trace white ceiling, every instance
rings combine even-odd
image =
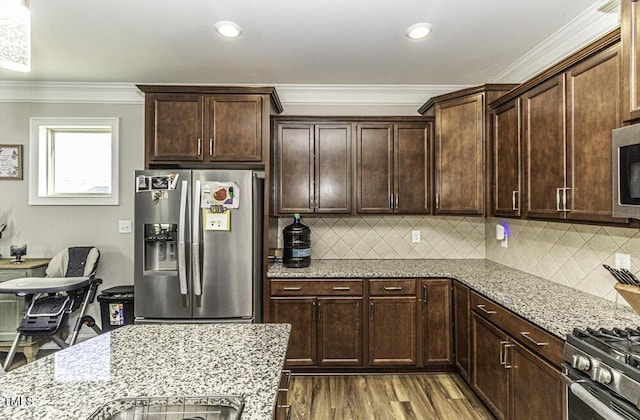
[[[23,74],[0,69],[0,81],[158,83],[354,85],[472,85],[491,81],[520,82],[504,71],[546,40],[590,10],[589,21],[618,12],[610,8],[620,0],[492,0],[470,1],[438,0],[142,0],[30,0],[32,15],[32,72]],[[219,20],[230,20],[242,25],[244,35],[234,40],[224,39],[214,33],[213,24]],[[404,36],[405,27],[420,21],[430,22],[435,30],[426,40],[412,41]]]

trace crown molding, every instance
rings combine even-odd
[[[620,0],[601,0],[593,5],[532,49],[488,81],[494,83],[518,83],[528,79],[538,73],[617,27],[620,23]]]
[[[144,94],[138,90],[134,84],[112,83],[82,83],[60,82],[22,82],[0,81],[0,102],[37,102],[60,103],[111,103],[144,104]]]

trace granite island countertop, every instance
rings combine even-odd
[[[270,420],[274,410],[281,371],[284,363],[290,328],[289,324],[171,324],[167,325],[130,325],[119,328],[0,375],[0,419],[25,419],[80,420],[88,417],[106,401],[126,397],[205,396],[216,395],[242,395],[246,399],[242,419]]]
[[[428,260],[312,260],[311,265],[305,268],[286,268],[280,263],[273,264],[266,275],[271,279],[284,278],[418,278],[441,277],[454,278],[467,286],[564,340],[567,335],[575,328],[590,328],[640,327],[640,317],[630,307],[606,300],[488,260],[426,259]]]

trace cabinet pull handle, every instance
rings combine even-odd
[[[384,286],[384,290],[389,291],[398,291],[402,290],[402,287],[400,286]]]
[[[514,211],[518,211],[519,209],[519,207],[517,201],[517,196],[519,193],[519,191],[515,191],[515,189],[512,193],[512,210]]]
[[[545,342],[539,342],[530,336],[530,332],[521,332],[521,335],[525,338],[531,342],[535,345],[539,347],[541,347],[549,345],[549,343]]]
[[[393,194],[390,194],[389,197],[389,208],[393,209]]]
[[[399,194],[395,194],[395,202],[394,206],[396,210],[397,209],[399,208]]]
[[[503,367],[504,366],[506,365],[505,352],[505,345],[509,342],[507,341],[500,341],[500,348],[499,355],[500,363]]]
[[[374,303],[372,302],[370,302],[370,319],[373,320],[374,318]]]
[[[509,353],[508,348],[512,348],[516,345],[509,343],[505,343],[504,346],[504,367],[505,369],[509,369],[513,368],[513,366],[512,359],[510,363],[507,362],[507,358],[508,354]],[[513,358],[514,357],[510,358],[513,359]]]
[[[197,145],[197,154],[198,156],[202,155],[202,142],[201,138],[198,138]]]
[[[316,309],[316,301],[314,300],[312,304],[313,305],[312,310],[312,320],[315,321],[316,321],[317,317],[316,316],[317,307]]]
[[[564,188],[563,189],[563,210],[564,212],[568,212],[570,211],[567,207],[567,191],[571,188],[566,187]]]
[[[439,193],[436,193],[435,196],[435,208],[438,209],[439,207]]]
[[[559,212],[563,211],[560,206],[561,198],[561,190],[564,188],[557,188],[556,191],[556,210]]]
[[[213,154],[213,140],[211,137],[209,140],[209,156],[212,156]]]
[[[423,285],[423,303],[426,304],[427,304],[427,285]]]
[[[333,290],[338,291],[346,291],[350,290],[350,287],[348,286],[333,286]]]
[[[497,311],[491,310],[487,310],[485,305],[481,304],[478,304],[477,307],[479,309],[486,314],[495,314],[496,312]]]
[[[316,311],[317,311],[317,315],[316,317],[319,322],[321,319],[321,303],[319,302],[317,302]]]
[[[301,290],[301,287],[289,286],[284,286],[283,289],[285,291],[297,291]]]

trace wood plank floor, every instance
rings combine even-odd
[[[453,419],[457,420],[472,419],[493,419],[493,417],[458,374],[448,373],[434,374],[338,376],[294,376],[291,380],[287,403],[292,405],[292,420],[348,420],[398,420]]]

